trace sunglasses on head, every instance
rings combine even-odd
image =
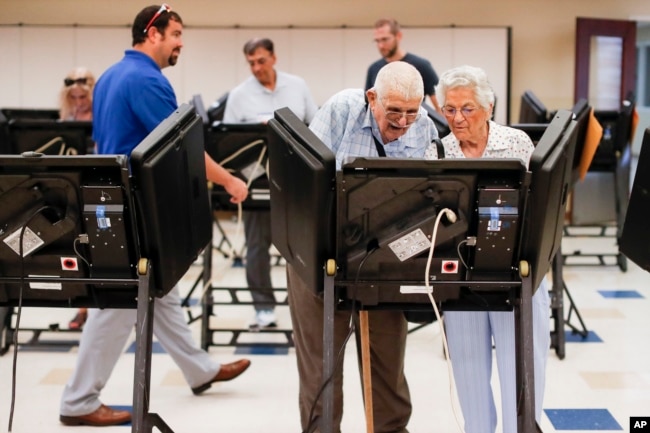
[[[64,83],[66,87],[72,86],[73,84],[86,85],[88,80],[85,76],[84,78],[76,78],[78,79],[66,78],[64,79]]]
[[[155,13],[145,27],[144,32],[142,33],[146,34],[151,27],[155,21],[162,13],[167,12],[171,12],[171,6],[167,5],[168,4],[163,3],[156,13]]]

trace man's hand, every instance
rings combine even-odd
[[[231,195],[230,202],[235,204],[243,202],[247,198],[248,192],[248,188],[245,182],[237,177],[231,175],[231,179],[223,185],[226,191]]]
[[[235,203],[240,203],[244,201],[248,194],[248,188],[245,182],[232,174],[219,164],[212,159],[206,152],[205,154],[206,176],[208,180],[209,180],[224,187],[224,188],[231,196],[230,202]]]

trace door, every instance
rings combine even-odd
[[[584,18],[578,17],[576,29],[575,72],[574,103],[581,98],[586,98],[595,110],[619,109],[621,103],[630,93],[634,94],[636,85],[636,21]]]

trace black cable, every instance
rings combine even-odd
[[[461,247],[468,244],[468,240],[466,239],[461,241],[457,244],[457,254],[459,258],[459,259],[464,266],[466,270],[470,270],[462,254],[461,253]]]
[[[314,413],[317,403],[328,384],[333,380],[336,370],[341,367],[345,347],[351,336],[355,330],[354,314],[355,312],[355,303],[354,300],[351,304],[350,313],[350,323],[348,332],[340,348],[336,358],[334,368],[330,376],[323,382],[316,395],[312,404],[309,416],[309,423],[306,429],[301,432],[304,433],[313,433],[317,426],[316,422],[320,419],[318,416],[314,417]],[[361,270],[367,259],[380,247],[376,246],[369,250],[359,264],[355,278],[353,287],[353,291],[356,290],[356,284],[358,280]],[[351,299],[355,299],[353,295]]]
[[[92,269],[90,264],[88,260],[78,251],[77,246],[78,243],[82,243],[80,237],[77,237],[73,242],[73,249],[74,251],[76,256],[82,260],[87,267],[89,271],[89,275],[92,279]]]
[[[316,405],[322,394],[329,383],[333,380],[335,371],[340,367],[343,357],[344,350],[350,337],[353,333],[354,328],[354,324],[352,320],[351,321],[349,331],[345,338],[336,358],[335,367],[331,374],[322,384],[317,393],[313,403],[312,404],[309,417],[310,421],[307,428],[301,433],[313,433],[317,426],[316,421],[318,421],[319,417],[314,417],[314,413]]]
[[[51,206],[47,205],[38,209],[26,220],[21,229],[19,237],[19,253],[21,266],[18,305],[15,329],[12,337],[12,341],[14,345],[14,349],[12,371],[12,378],[11,397],[10,412],[8,426],[8,432],[12,431],[13,416],[15,407],[16,385],[17,362],[18,344],[18,331],[19,331],[22,306],[23,291],[25,282],[25,262],[23,252],[24,233],[33,218],[46,209],[55,209]]]
[[[93,269],[88,259],[87,259],[78,251],[77,246],[78,243],[83,244],[88,244],[88,238],[87,234],[81,234],[77,236],[73,242],[73,248],[75,255],[83,261],[86,266],[88,270],[88,276],[91,280],[93,277]],[[90,293],[93,300],[95,306],[99,307],[99,300],[97,297],[97,293],[94,285],[89,285],[88,290]],[[81,240],[85,236],[85,241]]]

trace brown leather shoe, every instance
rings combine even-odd
[[[68,426],[78,425],[101,426],[107,426],[123,424],[131,421],[131,412],[124,410],[116,410],[102,404],[97,410],[89,414],[81,416],[68,416],[60,415],[60,422]]]
[[[208,382],[192,389],[192,392],[196,395],[198,395],[210,388],[212,383],[231,380],[237,377],[245,371],[250,365],[250,360],[246,359],[242,359],[240,360],[226,364],[222,364],[218,374]]]

